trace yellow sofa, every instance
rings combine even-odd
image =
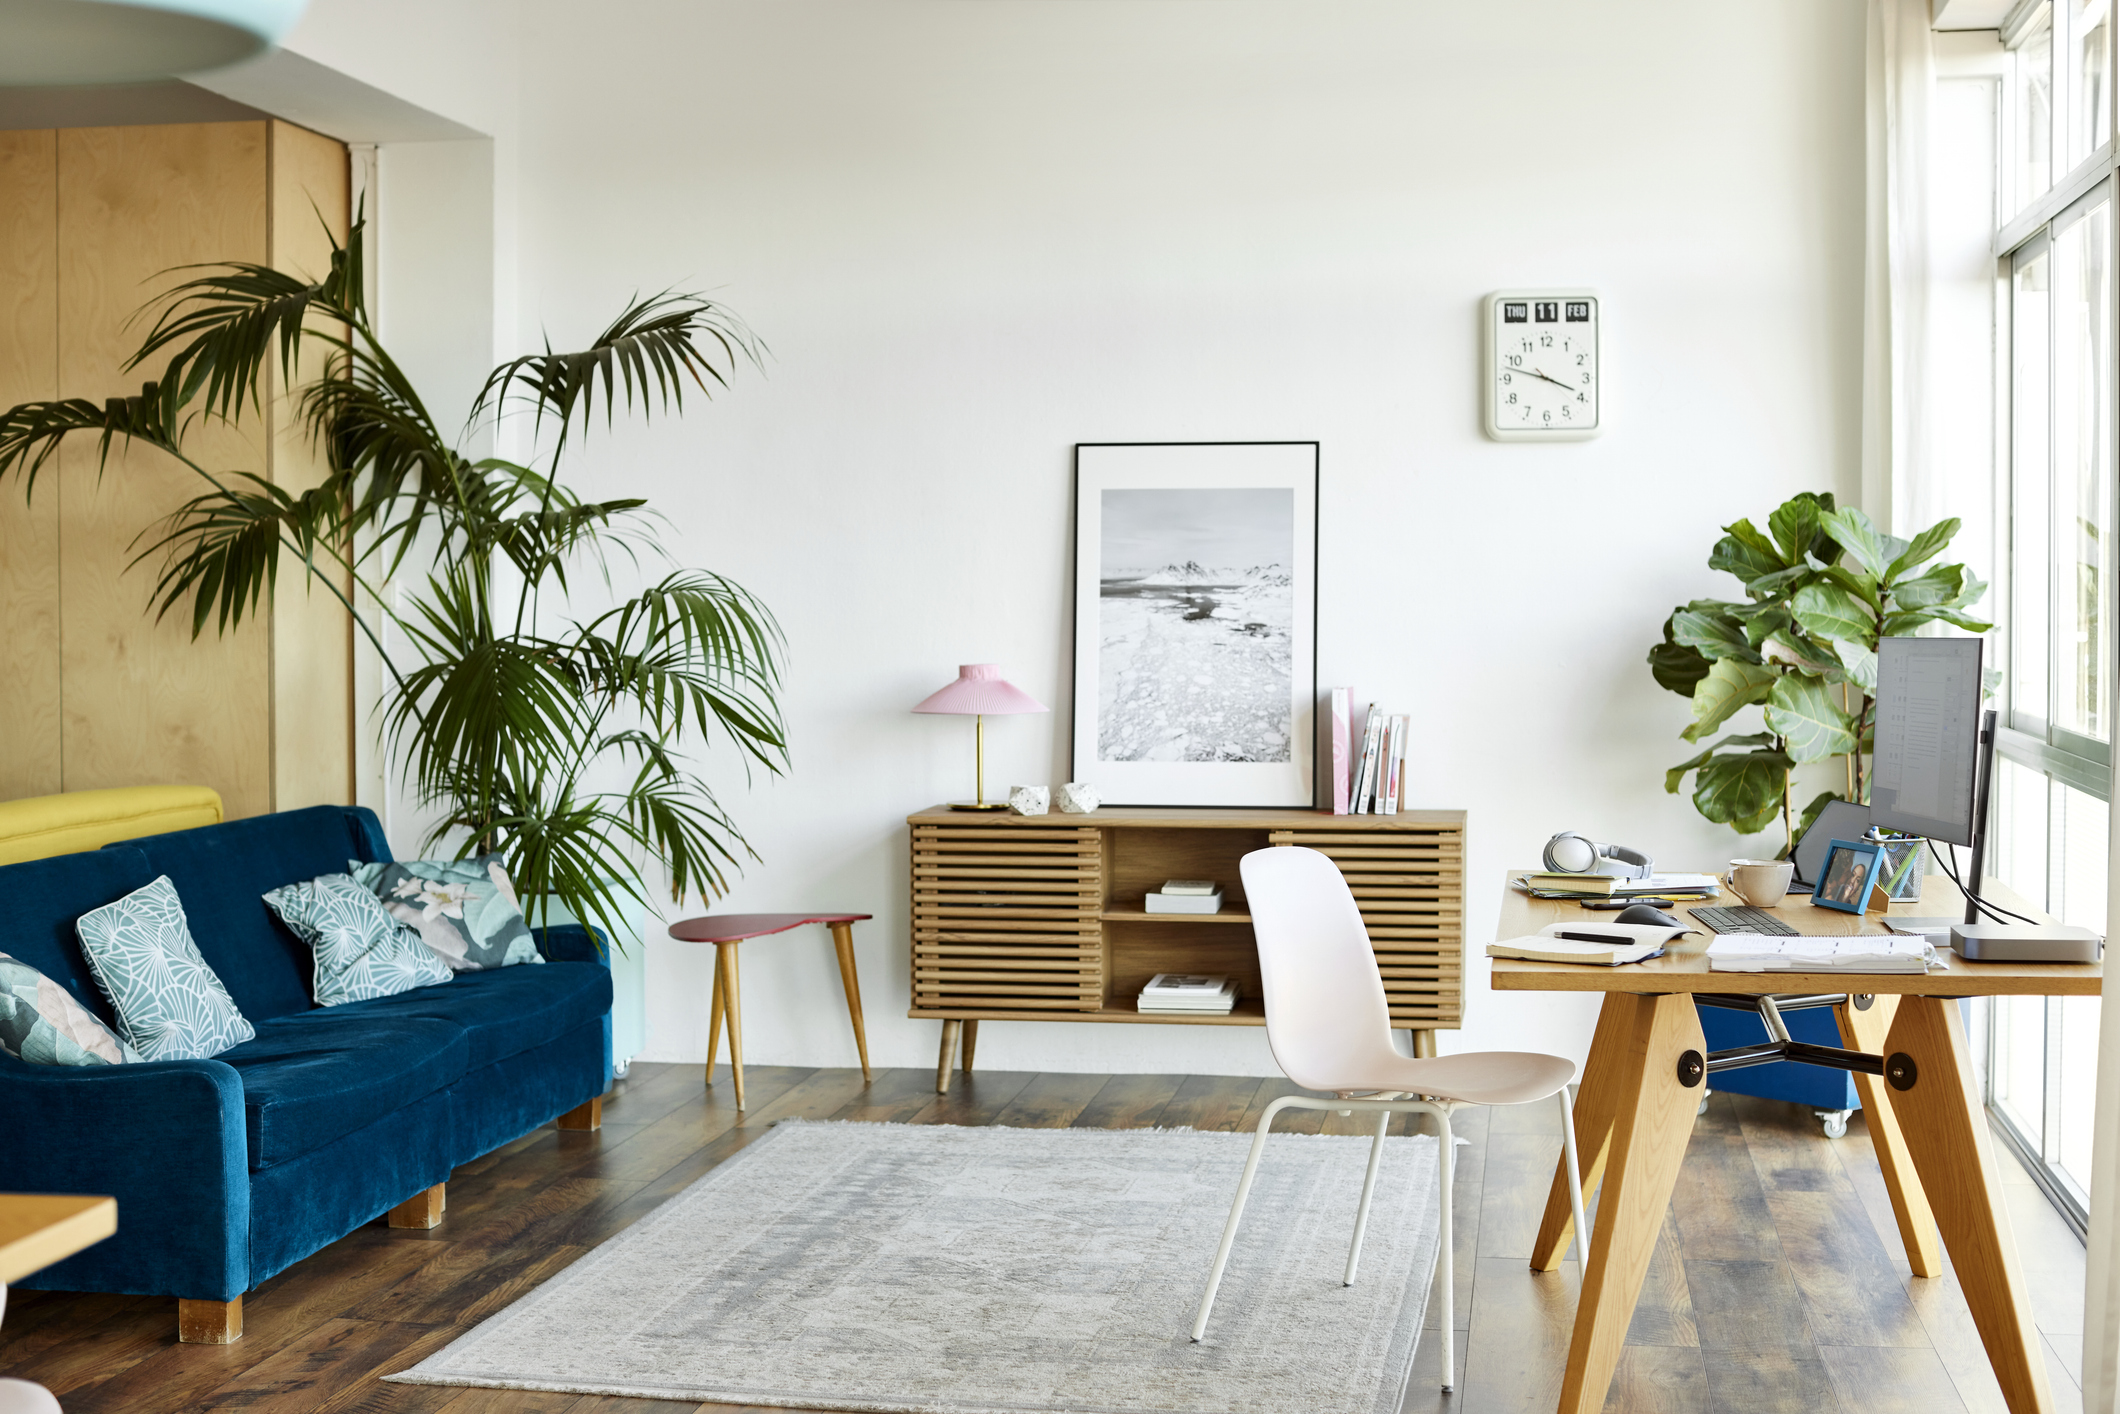
[[[71,792],[0,802],[0,866],[100,848],[114,842],[220,823],[224,819],[222,802],[217,792],[204,786],[147,786]]]

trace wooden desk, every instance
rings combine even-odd
[[[0,1287],[23,1278],[116,1233],[117,1206],[114,1198],[103,1196],[25,1194],[0,1194]]]
[[[1492,960],[1493,990],[1599,991],[1606,994],[1576,1101],[1579,1170],[1586,1192],[1604,1178],[1560,1400],[1560,1414],[1597,1414],[1602,1408],[1693,1125],[1703,1082],[1698,1062],[1707,1049],[1690,994],[1851,994],[1835,1011],[1845,1047],[1892,1058],[1891,1068],[1913,1077],[1907,1088],[1866,1073],[1853,1077],[1915,1275],[1940,1277],[1939,1231],[2012,1414],[2048,1414],[2052,1398],[1955,998],[1991,995],[2097,995],[2103,965],[1968,964],[1952,956],[1948,968],[1921,976],[1709,972],[1704,935],[1672,943],[1663,959],[1616,968]],[[1548,923],[1599,918],[1571,902],[1532,900],[1506,882],[1497,939],[1531,934]],[[1572,1235],[1565,1171],[1557,1168],[1531,1263],[1538,1271],[1556,1269]],[[1886,931],[1876,920],[1813,906],[1807,896],[1793,896],[1774,912],[1804,933],[1842,936]],[[1962,916],[1962,899],[1946,880],[1932,878],[1920,902],[1893,906],[1886,916]]]

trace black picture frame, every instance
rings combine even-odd
[[[1091,784],[1110,805],[1314,809],[1316,791],[1319,445],[1316,441],[1078,443],[1075,448],[1073,586],[1074,672],[1071,779]],[[1151,565],[1167,543],[1168,563]],[[1286,491],[1285,538],[1279,497]],[[1285,563],[1271,551],[1286,543]]]

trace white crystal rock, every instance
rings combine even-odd
[[[1060,809],[1067,813],[1092,813],[1102,803],[1099,794],[1092,786],[1082,783],[1066,783],[1060,789],[1058,803]]]
[[[1018,815],[1033,816],[1047,814],[1050,798],[1048,787],[1020,785],[1011,788],[1008,801],[1010,810]]]

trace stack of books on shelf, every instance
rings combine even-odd
[[[1220,911],[1223,895],[1217,884],[1210,880],[1175,880],[1167,880],[1159,892],[1148,893],[1144,899],[1145,912],[1165,914],[1215,914]]]
[[[1381,713],[1375,703],[1370,704],[1357,747],[1350,733],[1352,713],[1351,688],[1334,688],[1331,695],[1333,814],[1396,814],[1406,794],[1405,770],[1410,734],[1410,716]]]
[[[1230,1014],[1238,995],[1228,976],[1215,975],[1160,973],[1155,975],[1139,995],[1137,1006],[1142,1013]]]

